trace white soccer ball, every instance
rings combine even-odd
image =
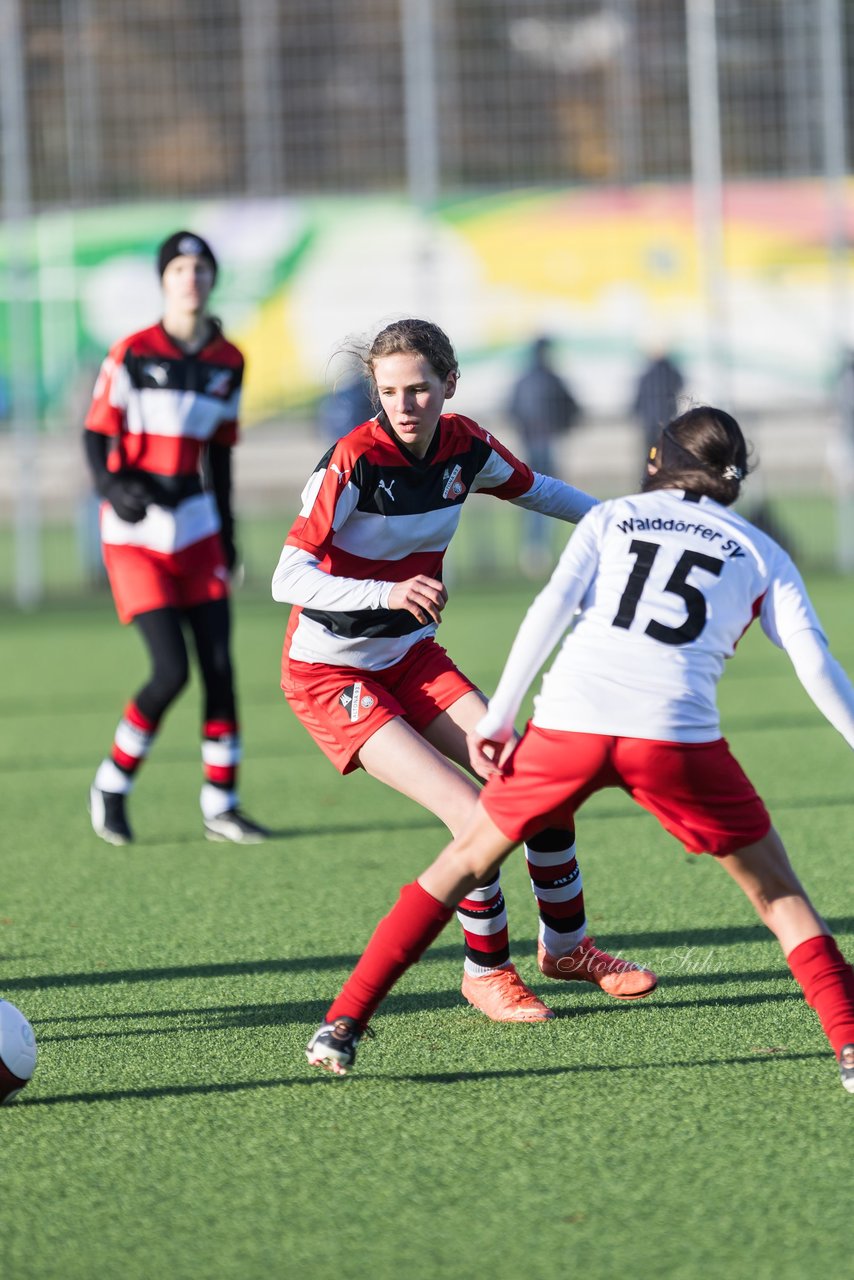
[[[0,1105],[11,1102],[32,1077],[36,1066],[37,1050],[34,1032],[30,1024],[18,1008],[6,1000],[0,999]]]

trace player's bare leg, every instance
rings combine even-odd
[[[838,1061],[842,1083],[847,1091],[854,1093],[854,972],[840,951],[826,924],[815,910],[794,871],[778,834],[772,827],[763,839],[721,859],[722,864],[750,900],[760,918],[777,937],[794,977],[801,987],[807,1001],[815,1010]]]
[[[379,781],[411,799],[437,816],[454,835],[464,828],[477,801],[479,789],[473,780],[466,777],[435,748],[399,717],[384,724],[364,743],[359,752],[359,762],[364,770]]]
[[[828,935],[830,931],[811,903],[790,862],[778,833],[773,826],[762,840],[720,859],[721,864],[747,896],[762,921],[774,933],[786,955],[801,943],[818,935]]]
[[[509,840],[491,819],[482,804],[478,802],[463,832],[443,850],[430,866],[418,878],[418,883],[436,900],[448,907],[452,907],[481,881],[494,878],[503,862],[515,846],[516,842]]]

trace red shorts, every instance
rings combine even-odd
[[[676,743],[543,729],[530,725],[508,764],[508,773],[491,777],[480,796],[490,818],[507,837],[520,843],[547,826],[570,826],[577,810],[591,794],[608,787],[620,787],[651,814],[691,852],[727,855],[766,836],[771,824],[766,808],[723,739],[704,743]]]
[[[136,546],[103,544],[103,557],[119,619],[123,623],[130,622],[136,615],[155,609],[166,607],[184,608],[227,597],[229,593],[229,576],[219,535],[213,534],[177,552],[163,553]]]
[[[400,716],[420,733],[443,711],[476,687],[455,666],[444,649],[432,639],[424,639],[416,644],[398,663],[378,671],[365,671],[357,668],[316,663],[288,662],[281,682],[288,704],[320,748],[343,775],[359,767],[356,757],[363,744],[384,724]]]

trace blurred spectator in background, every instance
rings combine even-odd
[[[655,351],[650,357],[639,377],[631,412],[639,421],[643,431],[644,441],[642,465],[638,480],[645,475],[649,451],[656,443],[661,431],[677,414],[678,398],[684,386],[684,380],[681,370],[667,351]]]
[[[371,397],[368,384],[360,368],[354,364],[345,371],[336,381],[331,392],[321,400],[318,410],[318,428],[324,442],[330,446],[357,426],[376,415],[377,410]]]
[[[551,362],[552,339],[541,335],[532,345],[527,366],[512,389],[508,413],[524,445],[523,455],[533,471],[558,478],[560,473],[555,454],[556,439],[568,432],[580,417],[580,407],[568,385],[554,369]],[[550,572],[553,566],[551,546],[553,529],[547,517],[532,511],[526,511],[520,555],[520,567],[528,577],[541,577]]]

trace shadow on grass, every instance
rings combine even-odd
[[[171,1010],[124,1012],[119,1014],[79,1015],[64,1019],[36,1020],[39,1045],[104,1040],[118,1040],[291,1026],[295,1024],[315,1025],[323,1019],[328,1001],[282,1002],[259,1005],[233,1005]],[[649,1000],[631,1002],[631,1008],[647,1014],[686,1009],[717,1008],[801,1002],[801,995],[793,986],[791,991],[771,993],[759,992],[670,1000],[655,996]],[[383,1003],[383,1015],[404,1016],[409,1014],[464,1009],[462,998],[457,990],[391,996]],[[40,1029],[49,1022],[109,1022],[148,1021],[162,1019],[192,1018],[197,1021],[162,1027],[129,1027],[125,1025],[105,1030],[73,1030],[44,1035]],[[556,1020],[622,1015],[628,1003],[608,1000],[594,1004],[580,1004],[554,1011]]]
[[[42,1017],[38,1021],[40,1027],[105,1022],[124,1022],[142,1019],[163,1019],[217,1015],[246,1014],[245,1026],[284,1024],[295,1020],[311,1022],[326,1012],[328,1000],[300,1004],[280,1002],[246,1005],[223,1005],[150,1009],[61,1015]],[[670,978],[658,988],[653,1001],[656,1007],[667,1007],[672,1003],[665,1000],[668,989],[683,986],[724,986],[737,983],[779,981],[794,982],[787,968],[739,972],[683,974]],[[419,1009],[462,1006],[462,998],[457,990],[437,992],[416,996],[391,994],[382,1005],[383,1011],[392,1010],[398,1001],[416,1002]],[[553,997],[562,989],[548,982],[534,983]],[[40,1036],[40,1043],[78,1038],[70,1035]],[[627,1007],[624,1001],[620,1005],[606,998],[601,1011],[616,1007]],[[267,1016],[271,1010],[278,1010],[280,1017]],[[685,1005],[697,1005],[699,1001],[681,1001]],[[142,1035],[145,1031],[132,1031],[124,1034]],[[596,1007],[575,1012],[597,1012]],[[581,994],[582,988],[569,988],[576,994]],[[718,999],[711,997],[707,1003],[717,1003]],[[571,1016],[560,1011],[557,1016]],[[586,994],[593,995],[592,989],[588,988]]]
[[[324,825],[314,823],[309,826],[295,826],[270,828],[270,840],[289,840],[307,838],[321,841],[325,838],[376,833],[376,822],[367,821],[362,823],[343,823]],[[134,837],[134,849],[163,848],[188,844],[205,844],[205,836],[197,830],[167,837]],[[444,830],[440,821],[429,814],[402,822],[383,822],[383,833],[392,832],[404,833],[420,830]],[[262,854],[270,848],[266,842],[252,847],[240,846],[239,853],[244,857],[251,853]],[[125,850],[123,856],[133,858],[133,851]],[[221,852],[237,852],[236,848],[232,847]]]
[[[364,1073],[360,1078],[366,1083],[390,1083],[451,1085],[507,1079],[530,1079],[630,1072],[634,1075],[643,1072],[734,1066],[763,1066],[769,1063],[809,1061],[828,1057],[827,1051],[808,1051],[693,1059],[649,1063],[597,1064],[570,1064],[545,1067],[489,1069],[485,1070],[415,1073],[377,1076]],[[247,1092],[266,1089],[302,1087],[326,1083],[341,1088],[341,1080],[325,1073],[254,1081],[155,1086],[137,1089],[121,1089],[19,1098],[14,1104],[16,1108],[39,1107],[69,1104],[88,1104]]]
[[[260,1005],[231,1005],[184,1009],[126,1012],[119,1014],[83,1015],[73,1018],[36,1020],[39,1028],[50,1022],[150,1021],[156,1019],[193,1019],[197,1021],[162,1027],[126,1027],[101,1031],[80,1030],[66,1033],[38,1035],[38,1046],[57,1043],[104,1039],[122,1039],[136,1037],[152,1037],[292,1025],[296,1023],[316,1024],[323,1019],[329,1001],[279,1002]],[[435,993],[433,1008],[444,1007],[443,993]]]
[[[675,987],[698,986],[724,986],[737,983],[755,983],[773,981],[794,981],[792,975],[786,966],[781,962],[781,968],[749,971],[731,971],[712,967],[709,972],[684,972],[668,973],[663,966],[656,966],[660,981],[658,992]]]
[[[215,978],[231,976],[317,972],[340,969],[350,971],[359,958],[357,953],[334,954],[135,969],[101,970],[40,975],[2,976],[3,989],[10,992],[70,987],[94,987],[117,984]],[[684,948],[720,947],[740,943],[773,942],[773,937],[765,927],[758,923],[749,925],[711,927],[682,930],[652,930],[617,934],[606,939],[611,954],[628,955],[642,947],[673,948],[674,970],[684,969]],[[698,975],[679,973],[668,979],[665,959],[659,970],[664,981],[752,980],[768,976],[780,976],[776,970],[730,975],[723,971]],[[461,943],[455,942],[439,946],[432,946],[423,961],[459,959],[462,953]],[[834,933],[854,932],[854,917],[836,917],[827,921]],[[513,942],[516,956],[532,956],[537,948],[534,940]]]
[[[591,932],[610,953],[628,956],[636,948],[673,948],[673,957],[678,961],[686,947],[723,947],[741,943],[765,942],[776,945],[774,937],[768,929],[758,922],[742,925],[726,925],[666,930],[639,930],[628,932],[621,930],[601,934],[591,921]],[[834,934],[854,933],[854,916],[826,918],[828,926]],[[536,940],[514,940],[513,949],[518,954],[535,954]],[[428,955],[436,954],[438,948],[432,947]]]
[[[36,976],[2,977],[3,990],[10,991],[40,990],[57,987],[94,987],[117,984],[217,978],[230,976],[301,973],[338,969],[350,970],[360,958],[356,952],[338,955],[240,961],[183,966],[155,967],[146,969],[100,970]]]
[[[112,1102],[131,1100],[150,1100],[198,1095],[225,1094],[284,1087],[305,1086],[325,1083],[325,1074],[305,1077],[286,1077],[269,1080],[228,1082],[230,1083],[155,1086],[137,1089],[120,1089],[97,1092],[82,1092],[73,1094],[18,1098],[13,1105],[17,1108],[48,1106],[62,1104]]]
[[[259,1004],[241,1004],[170,1009],[125,1011],[113,1013],[73,1015],[36,1020],[39,1045],[89,1040],[171,1035],[199,1032],[211,1032],[305,1024],[312,1027],[322,1020],[329,1005],[329,999],[304,1001],[282,1001]],[[465,1004],[458,989],[417,993],[391,994],[383,1004],[383,1012],[393,1015],[464,1008]],[[41,1028],[49,1024],[150,1021],[157,1019],[184,1019],[196,1019],[195,1023],[156,1028],[123,1026],[103,1031],[86,1030],[41,1034]]]
[[[707,1068],[721,1066],[751,1066],[766,1065],[770,1062],[790,1062],[830,1058],[826,1050],[766,1054],[760,1051],[755,1054],[713,1058],[698,1058],[685,1061],[678,1060],[649,1063],[634,1063],[612,1064],[605,1063],[568,1065],[549,1067],[502,1069],[467,1072],[416,1073],[373,1077],[384,1081],[423,1084],[454,1084],[468,1081],[477,1082],[493,1079],[514,1078],[544,1078],[562,1075],[585,1075],[601,1073],[613,1074],[623,1072],[637,1073],[663,1070]]]

